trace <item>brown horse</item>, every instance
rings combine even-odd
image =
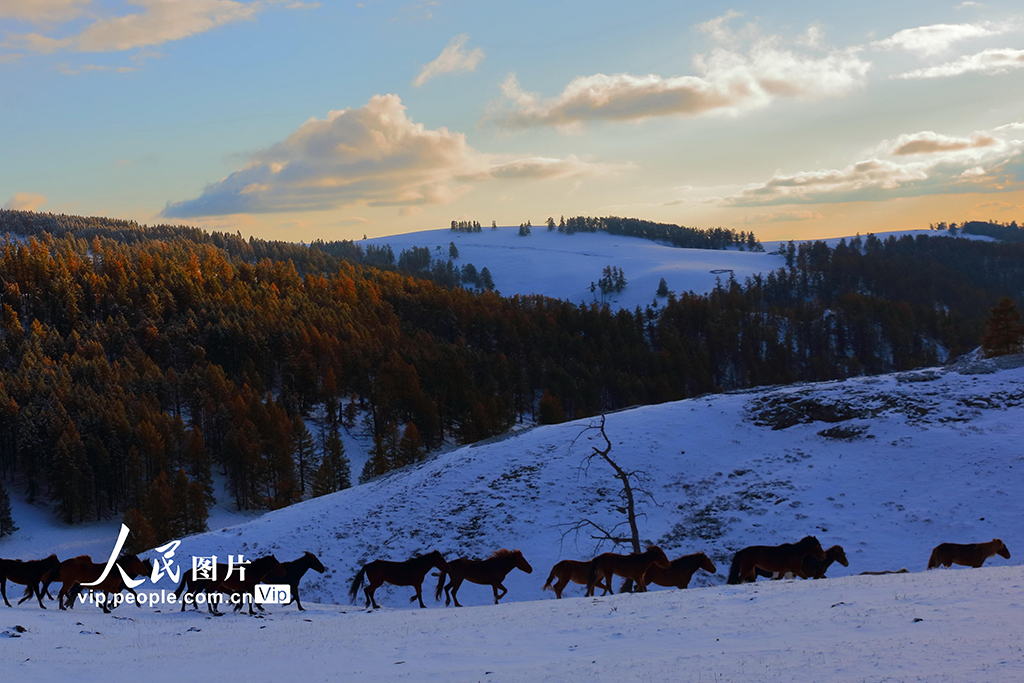
[[[135,598],[136,606],[141,607],[138,601],[138,595],[134,588],[126,585],[119,571],[112,569],[98,586],[83,586],[82,584],[96,582],[102,575],[107,563],[94,563],[88,555],[82,555],[62,562],[43,577],[44,587],[55,581],[59,581],[63,584],[57,596],[58,604],[61,610],[74,607],[74,600],[84,590],[103,591],[105,598],[101,606],[104,613],[109,613],[116,604],[110,598],[127,589]],[[152,572],[152,562],[143,562],[134,553],[122,556],[116,560],[116,565],[122,568],[127,576],[132,579]]]
[[[291,561],[280,563],[285,571],[285,575],[282,581],[290,586],[291,590],[292,600],[284,605],[291,604],[292,601],[296,602],[299,611],[304,611],[299,598],[299,583],[306,572],[310,569],[312,569],[322,574],[327,570],[314,553],[307,551],[301,557]]]
[[[825,553],[815,536],[807,536],[794,545],[788,543],[777,546],[751,546],[740,550],[734,556],[727,581],[728,585],[756,581],[758,569],[784,576],[787,572],[802,576],[802,568],[805,557],[811,556],[821,561],[825,561]]]
[[[560,600],[564,588],[571,582],[586,586],[588,581],[591,561],[562,560],[554,565],[542,590],[552,589]],[[610,581],[602,578],[596,582],[595,586],[604,590],[603,596],[611,592]],[[556,583],[551,583],[557,579]]]
[[[1006,559],[1010,559],[1010,553],[1002,540],[997,538],[985,543],[962,544],[943,543],[935,547],[932,552],[926,569],[932,569],[940,566],[949,567],[954,564],[977,568],[981,567],[987,559],[997,554]]]
[[[13,583],[26,586],[24,595],[18,603],[19,605],[35,595],[41,608],[46,609],[42,601],[43,592],[40,588],[43,575],[60,565],[60,561],[54,553],[45,559],[25,561],[0,559],[0,592],[6,605],[11,607],[6,595],[6,583],[9,579]]]
[[[655,565],[648,569],[644,579],[648,585],[654,584],[665,587],[673,587],[681,589],[686,589],[693,575],[699,568],[713,574],[718,570],[711,559],[703,552],[693,554],[684,556],[672,561],[668,568],[662,568]],[[625,579],[619,592],[632,592],[633,584],[632,579]]]
[[[844,550],[840,545],[834,545],[825,551],[826,558],[823,562],[809,555],[804,558],[800,574],[768,572],[759,568],[755,570],[757,576],[770,577],[774,579],[789,578],[817,579],[825,578],[825,573],[832,563],[839,562],[843,567],[848,567],[849,563]]]
[[[611,593],[611,578],[616,575],[633,580],[641,592],[646,591],[645,574],[653,566],[667,569],[671,564],[664,552],[657,546],[651,545],[644,553],[626,555],[611,553],[605,553],[596,557],[592,560],[588,576],[587,590],[586,595],[591,597],[594,593],[594,588],[600,578],[606,578]]]
[[[235,565],[232,570],[232,576],[227,579],[229,565],[221,563],[216,564],[215,576],[220,577],[216,579],[194,578],[192,570],[184,571],[182,578],[175,592],[175,596],[181,600],[181,611],[185,610],[186,605],[191,602],[195,610],[199,609],[198,605],[200,601],[194,598],[200,593],[204,594],[209,613],[221,616],[215,605],[219,600],[210,594],[225,593],[235,597],[235,611],[239,611],[244,603],[248,601],[250,614],[255,614],[252,607],[255,602],[255,586],[267,579],[279,580],[285,578],[285,569],[274,555],[259,558],[243,565]],[[191,600],[186,599],[183,594],[191,596]],[[245,569],[243,579],[240,569]],[[249,601],[244,600],[245,596],[250,596]]]
[[[510,571],[517,568],[528,574],[532,573],[532,567],[525,559],[520,550],[500,549],[484,560],[473,560],[465,558],[459,558],[448,563],[451,582],[445,586],[446,575],[445,570],[441,571],[434,597],[439,601],[443,589],[446,597],[445,605],[448,606],[453,600],[456,607],[461,607],[457,599],[457,593],[463,581],[484,585],[490,585],[493,591],[495,605],[507,593],[507,589],[503,586],[502,582]]]
[[[375,591],[385,582],[401,586],[413,586],[416,592],[409,602],[418,600],[421,608],[425,608],[422,598],[422,584],[428,571],[435,567],[443,572],[450,572],[449,566],[440,552],[435,550],[425,555],[415,557],[403,562],[376,560],[364,565],[354,577],[349,592],[350,599],[354,601],[365,576],[368,584],[364,590],[367,600],[366,607],[379,608],[374,598]]]

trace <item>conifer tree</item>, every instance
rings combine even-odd
[[[1014,301],[1008,297],[1003,297],[992,310],[986,325],[986,331],[982,339],[982,348],[986,357],[993,357],[1021,352],[1024,339],[1024,327],[1021,323],[1021,315]]]
[[[304,494],[306,490],[307,480],[311,478],[318,466],[316,459],[315,445],[313,437],[299,414],[295,414],[292,421],[292,434],[295,456],[297,461],[300,493]]]
[[[659,284],[656,293],[657,297],[667,297],[669,293],[668,285],[664,277],[662,277],[659,282]]]
[[[398,444],[396,462],[397,466],[401,467],[416,463],[423,459],[424,455],[422,442],[416,425],[410,421],[406,426],[402,436]]]
[[[360,483],[364,483],[393,469],[392,457],[388,450],[386,440],[383,435],[377,434],[374,439],[374,444],[360,476]]]
[[[9,495],[2,480],[0,480],[0,537],[13,534],[18,528],[14,523]]]

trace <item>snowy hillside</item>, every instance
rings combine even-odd
[[[453,263],[460,268],[471,262],[477,269],[488,268],[499,291],[505,296],[540,294],[581,304],[595,301],[590,285],[597,282],[606,266],[616,266],[624,271],[628,286],[620,293],[611,294],[605,299],[611,306],[631,309],[650,305],[663,276],[670,290],[680,293],[687,291],[704,292],[711,290],[718,279],[726,281],[731,270],[739,281],[753,274],[776,269],[785,264],[783,258],[777,255],[727,250],[682,249],[639,238],[598,233],[561,234],[542,226],[533,228],[531,236],[520,237],[516,227],[485,228],[479,234],[434,230],[364,240],[360,244],[391,245],[397,259],[402,250],[414,247],[428,247],[436,259],[448,260],[450,244],[456,245],[460,256]],[[602,301],[599,289],[595,300]]]
[[[1021,407],[1024,403],[1024,368],[996,369],[993,361],[975,361],[958,367],[708,397],[609,414],[606,428],[614,446],[612,454],[624,468],[647,472],[657,505],[643,503],[642,535],[674,556],[705,550],[718,565],[718,575],[696,574],[693,585],[723,584],[732,552],[746,545],[792,542],[811,532],[825,545],[842,544],[851,562],[847,570],[835,564],[829,576],[898,569],[923,570],[932,547],[941,542],[978,542],[1001,536],[1013,552],[1019,553],[1024,507],[1024,456],[1019,447]],[[310,574],[302,590],[309,601],[346,604],[349,581],[361,564],[376,558],[400,559],[435,548],[450,556],[485,556],[499,547],[520,548],[536,570],[530,576],[517,571],[509,575],[506,602],[552,598],[540,589],[552,564],[563,558],[588,558],[599,550],[587,531],[565,535],[571,524],[587,517],[607,528],[619,521],[617,487],[608,468],[597,461],[585,472],[579,467],[590,450],[585,438],[573,443],[589,421],[533,429],[453,451],[368,484],[267,514],[250,522],[184,540],[183,555],[274,554],[289,560],[310,549],[329,567],[325,576]],[[409,589],[377,592],[383,606],[406,608]],[[465,604],[487,604],[489,589],[466,585],[459,596]],[[989,565],[1018,564],[1020,554],[1010,560],[994,558]],[[1013,356],[1003,366],[1024,360]]]

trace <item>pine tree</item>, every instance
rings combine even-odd
[[[293,418],[292,425],[292,436],[294,444],[294,450],[298,466],[300,492],[305,494],[307,481],[317,469],[318,465],[316,461],[315,445],[313,437],[306,426],[300,415],[296,414]]]
[[[459,258],[459,252],[457,247],[454,242],[450,242],[449,252],[449,256],[451,259],[455,259]]]
[[[982,349],[986,357],[993,357],[1017,353],[1021,352],[1024,339],[1024,327],[1021,323],[1021,315],[1012,299],[1004,296],[992,310],[986,325],[986,331],[982,339]]]
[[[423,459],[424,455],[422,443],[417,427],[413,422],[409,422],[404,429],[403,435],[398,444],[396,458],[396,464],[400,467],[416,463]]]
[[[657,287],[656,295],[663,298],[668,296],[669,292],[668,286],[666,280],[662,277],[659,282],[658,289]]]
[[[546,222],[547,227],[549,232],[550,231],[554,231],[556,229],[556,225],[553,218],[549,216]]]
[[[18,528],[14,523],[12,515],[10,498],[2,480],[0,480],[0,537],[13,534]]]
[[[377,434],[374,439],[374,445],[369,453],[369,457],[364,467],[360,476],[360,483],[364,483],[385,473],[393,469],[392,457],[388,451],[385,436]]]

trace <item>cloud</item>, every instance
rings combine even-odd
[[[572,157],[564,160],[541,157],[516,158],[480,153],[467,144],[464,134],[441,128],[433,130],[411,120],[397,95],[376,95],[363,107],[330,112],[325,119],[310,119],[282,141],[256,153],[242,169],[209,186],[197,198],[168,204],[163,213],[170,218],[268,212],[323,210],[358,204],[374,207],[412,207],[453,202],[472,189],[472,183],[497,180],[583,178],[618,170],[624,167],[592,163]]]
[[[976,133],[968,138],[944,136],[930,131],[900,136],[894,141],[885,141],[875,148],[876,154],[844,168],[779,174],[764,183],[754,185],[724,200],[724,206],[762,206],[786,204],[805,204],[856,201],[877,201],[897,197],[974,192],[996,192],[1019,188],[1024,180],[1023,141],[1004,138],[1002,132],[1012,130],[1006,126],[988,132]]]
[[[127,0],[127,4],[139,8],[139,11],[120,15],[103,15],[93,19],[80,33],[59,38],[38,33],[31,33],[9,36],[9,41],[25,49],[41,53],[50,53],[64,50],[76,52],[115,52],[159,45],[209,31],[223,25],[254,18],[268,7],[282,5],[289,9],[311,9],[318,7],[318,3],[293,2],[286,0],[257,0],[253,2],[241,2],[234,0]],[[74,17],[79,7],[88,4],[91,0],[38,0],[25,3],[3,3],[29,7],[35,5],[46,6],[46,12],[39,11],[39,15],[63,21]]]
[[[989,21],[975,24],[938,24],[901,30],[890,37],[872,44],[875,48],[886,49],[902,49],[926,57],[943,52],[954,43],[968,39],[996,35],[1008,32],[1012,27],[1009,23],[997,24]]]
[[[557,97],[544,99],[539,94],[525,91],[513,73],[509,75],[502,86],[504,101],[494,106],[487,118],[511,128],[549,125],[571,130],[588,121],[600,120],[625,121],[671,115],[692,116],[714,113],[733,115],[767,106],[777,99],[789,98],[805,100],[842,95],[862,85],[871,65],[852,51],[834,51],[824,56],[814,57],[780,47],[777,37],[758,38],[746,52],[719,47],[693,58],[698,75],[663,77],[658,75],[600,74],[578,77],[571,81]],[[718,42],[733,43],[739,38],[724,27],[725,20],[738,15],[730,13],[701,27]]]
[[[769,223],[776,222],[787,222],[808,220],[825,218],[821,213],[814,211],[776,211],[778,212],[749,214],[740,219],[739,223],[744,225]]]
[[[47,199],[43,194],[33,193],[21,192],[16,194],[2,207],[9,210],[36,211],[46,204]]]
[[[420,87],[436,76],[447,73],[468,72],[474,71],[485,55],[482,49],[478,47],[467,53],[463,48],[469,37],[466,33],[453,37],[437,58],[422,67],[420,73],[413,82],[413,86]]]
[[[925,131],[910,135],[900,135],[890,146],[890,153],[895,156],[930,154],[985,148],[999,144],[998,140],[989,134],[981,133],[976,133],[969,138],[962,138],[946,136],[930,131]]]
[[[85,7],[90,4],[92,0],[4,0],[0,5],[0,18],[7,18],[25,21],[36,24],[47,24],[67,21],[80,15]]]
[[[1024,205],[1008,203],[1001,201],[991,201],[978,204],[975,208],[976,211],[1003,212],[1024,212]]]
[[[997,74],[1005,73],[1013,69],[1024,68],[1024,50],[1006,48],[1002,49],[990,49],[976,54],[963,56],[953,61],[931,67],[915,70],[898,75],[896,78],[907,79],[920,79],[950,77],[968,73]]]

